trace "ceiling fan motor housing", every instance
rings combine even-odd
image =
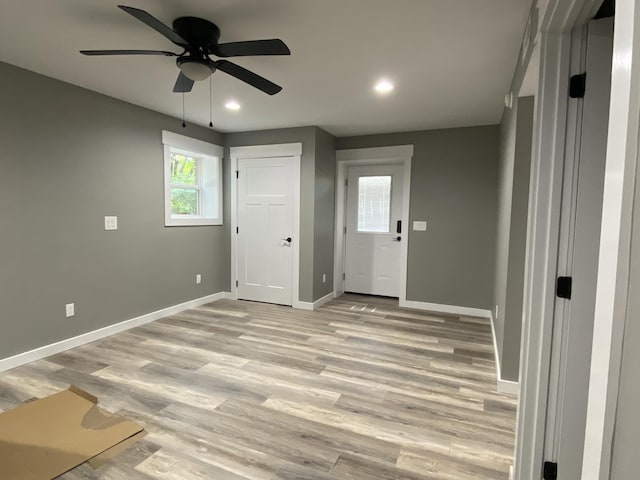
[[[195,17],[180,17],[172,22],[173,30],[188,42],[189,46],[198,48],[205,53],[211,53],[218,44],[220,36],[220,29],[213,23],[207,20]]]

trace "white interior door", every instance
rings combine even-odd
[[[238,159],[238,215],[237,256],[238,298],[285,305],[292,305],[293,263],[293,252],[292,243],[299,240],[293,237],[294,211],[295,160],[290,157]]]
[[[586,62],[587,80],[583,106],[577,189],[574,206],[575,222],[571,268],[572,286],[571,298],[568,302],[568,316],[561,335],[554,337],[554,352],[560,352],[560,368],[556,422],[556,459],[558,466],[558,478],[565,480],[579,480],[582,476],[583,449],[584,445],[591,355],[592,348],[599,247],[600,239],[611,82],[613,42],[613,19],[608,18],[590,22],[588,28]]]
[[[345,291],[366,294],[398,297],[400,292],[401,252],[401,242],[406,240],[406,225],[401,225],[404,175],[402,165],[377,165],[348,167],[346,223],[345,272]]]

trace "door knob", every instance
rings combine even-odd
[[[283,238],[282,240],[287,242],[290,243],[292,242],[292,238],[290,237],[286,237],[288,238]]]
[[[391,240],[398,242],[402,241],[401,240],[401,237],[399,236],[396,237]]]

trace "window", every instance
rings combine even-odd
[[[358,178],[358,232],[365,233],[389,233],[390,229],[390,212],[391,190],[391,176],[363,176]]]
[[[165,182],[165,226],[222,225],[222,147],[163,130]]]

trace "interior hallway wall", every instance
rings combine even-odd
[[[497,314],[494,306],[494,324],[501,368],[502,380],[518,381],[519,369],[526,248],[528,210],[534,109],[534,97],[521,97],[514,104],[513,109],[506,109],[501,126],[501,142],[497,240],[496,247],[496,286],[494,294],[494,304],[498,306]]]

